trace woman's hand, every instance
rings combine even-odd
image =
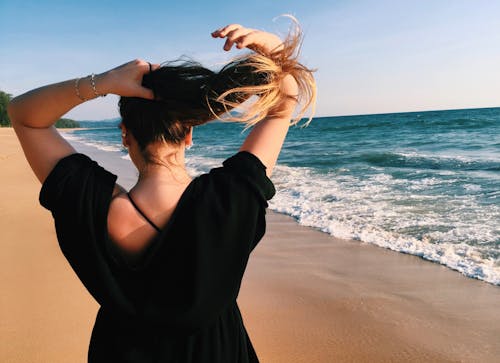
[[[227,38],[223,48],[225,51],[229,51],[235,43],[238,49],[248,48],[258,53],[265,55],[270,55],[282,49],[283,45],[283,41],[278,36],[274,34],[254,29],[244,27],[238,24],[230,24],[211,33],[212,37],[217,38]]]
[[[153,64],[140,60],[136,59],[96,76],[96,88],[100,94],[105,94],[112,93],[120,96],[131,97],[136,97],[148,99],[154,99],[154,94],[151,90],[142,86],[142,80],[143,76],[151,71],[158,69],[161,65],[157,64]]]

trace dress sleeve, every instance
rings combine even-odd
[[[267,208],[267,200],[271,200],[275,193],[275,189],[273,184],[266,174],[266,167],[260,160],[260,159],[250,152],[242,151],[227,159],[223,164],[225,171],[246,182],[248,187],[253,191],[260,200]]]
[[[213,223],[221,223],[222,228],[221,235],[231,239],[244,238],[253,234],[253,239],[249,246],[249,253],[253,250],[265,233],[266,225],[265,215],[269,200],[275,195],[275,189],[273,184],[266,174],[266,167],[256,155],[246,151],[241,151],[224,161],[222,168],[211,169],[209,188],[214,200],[209,200],[211,217],[214,219]]]
[[[52,212],[59,244],[64,255],[79,278],[88,290],[100,304],[127,305],[119,288],[112,270],[113,262],[105,243],[107,239],[107,214],[117,176],[107,171],[84,154],[75,153],[60,160],[43,183],[39,197],[40,204]],[[120,306],[121,309],[129,310],[131,306]]]
[[[251,237],[248,251],[250,253],[264,235],[266,227],[265,213],[268,206],[267,201],[271,199],[275,193],[274,185],[266,174],[266,168],[259,158],[246,151],[242,151],[223,162],[223,167],[212,169],[206,177],[207,181],[205,185],[206,189],[200,195],[200,212],[205,214],[206,221],[220,228],[215,233],[221,240],[230,241],[240,241],[237,243],[245,245],[245,239]]]

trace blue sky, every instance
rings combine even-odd
[[[15,95],[45,84],[101,72],[135,58],[140,58],[159,63],[187,55],[212,68],[239,52],[222,52],[222,41],[210,38],[210,32],[223,25],[234,22],[271,31],[286,32],[288,22],[283,19],[273,20],[277,15],[288,13],[298,17],[305,33],[302,59],[306,65],[317,69],[318,96],[317,115],[321,116],[500,106],[500,0],[380,1],[272,1],[256,0],[247,2],[207,1],[95,1],[0,1],[0,89]],[[67,116],[78,119],[103,119],[117,116],[117,97],[110,96],[76,107]]]

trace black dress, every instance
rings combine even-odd
[[[265,234],[267,201],[273,197],[275,189],[265,172],[265,167],[257,157],[248,152],[240,152],[224,161],[223,165],[193,179],[182,195],[169,221],[156,236],[139,262],[131,265],[123,260],[110,242],[107,231],[107,216],[110,202],[117,177],[83,154],[73,154],[60,160],[43,184],[40,194],[40,203],[52,213],[61,250],[84,285],[100,305],[90,342],[88,362],[141,362],[215,362],[220,363],[259,362],[245,328],[236,300],[250,253]]]

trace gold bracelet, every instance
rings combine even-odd
[[[105,94],[100,94],[96,89],[95,78],[95,74],[93,73],[91,74],[91,78],[90,80],[93,91],[96,97],[104,97],[107,95]]]
[[[88,99],[81,96],[79,89],[79,83],[81,78],[77,78],[75,81],[75,89],[77,97],[84,102],[88,100]]]

